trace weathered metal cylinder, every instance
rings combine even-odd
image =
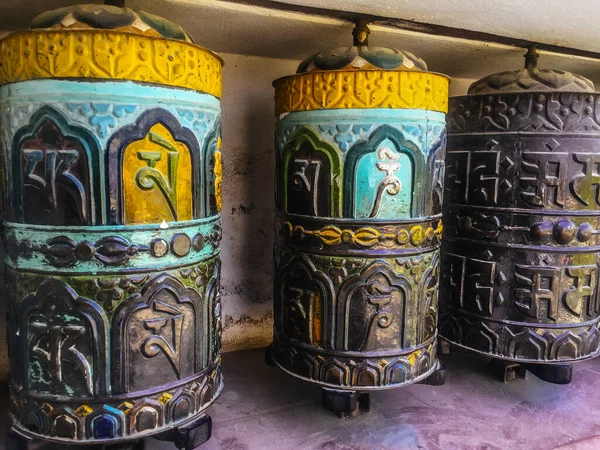
[[[14,430],[24,436],[71,444],[103,444],[143,437],[185,424],[202,414],[221,392],[220,351],[219,242],[222,236],[219,221],[221,170],[220,131],[221,59],[195,44],[179,26],[141,11],[98,5],[85,5],[51,11],[35,18],[29,31],[10,34],[0,41],[0,110],[4,219],[3,234],[7,247],[6,265],[11,392],[10,413]]]
[[[537,52],[529,50],[525,69],[491,75],[472,84],[467,95],[451,98],[448,119],[448,142],[443,250],[443,279],[440,290],[440,335],[453,343],[492,357],[520,362],[543,363],[576,361],[597,355],[599,350],[598,260],[600,225],[600,199],[598,167],[600,163],[600,144],[599,95],[590,81],[580,76],[561,71],[541,70],[536,67]]]
[[[436,339],[439,247],[442,228],[441,214],[445,145],[445,119],[449,78],[428,71],[424,61],[405,51],[367,46],[359,30],[355,46],[322,52],[301,63],[297,74],[274,81],[277,119],[276,142],[277,171],[274,318],[273,358],[279,367],[297,377],[331,388],[365,391],[406,385],[424,379],[437,368]]]

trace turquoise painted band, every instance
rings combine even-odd
[[[165,86],[159,86],[130,81],[83,81],[48,79],[23,81],[0,86],[0,101],[11,98],[11,100],[34,101],[38,98],[48,103],[56,101],[75,100],[95,101],[99,99],[103,102],[112,101],[126,102],[134,99],[140,101],[139,97],[146,97],[150,91],[155,95],[147,98],[146,103],[156,104],[156,102],[172,102],[194,106],[212,107],[216,110],[220,110],[220,100],[211,95],[200,92]],[[69,96],[66,100],[60,92],[69,90]]]
[[[383,108],[351,109],[314,110],[310,111],[296,111],[280,115],[280,121],[294,121],[299,124],[322,123],[323,120],[334,120],[340,123],[356,124],[356,117],[362,117],[373,120],[377,119],[383,123],[388,123],[395,120],[402,121],[406,119],[423,119],[436,120],[445,123],[445,114],[441,112],[421,109],[397,109]]]
[[[40,107],[50,104],[59,111],[74,124],[83,126],[93,131],[99,141],[99,148],[104,149],[113,132],[124,126],[135,122],[140,115],[149,108],[163,108],[179,118],[183,126],[195,132],[200,141],[212,130],[212,126],[221,111],[219,100],[207,94],[175,88],[153,86],[129,81],[117,82],[77,82],[66,80],[34,80],[0,86],[0,120],[8,129],[4,136],[13,136],[17,129],[29,122],[32,116]]]
[[[218,254],[221,237],[221,228],[219,224],[219,215],[197,220],[160,225],[80,227],[57,227],[11,223],[4,223],[4,231],[7,237],[7,250],[6,264],[13,269],[34,272],[59,273],[61,269],[68,269],[69,274],[83,273],[110,274],[132,271],[140,272],[162,270],[184,266],[206,260]]]
[[[277,145],[280,152],[286,144],[289,139],[299,127],[310,127],[315,129],[323,140],[337,147],[342,154],[346,153],[358,141],[369,138],[371,132],[381,126],[386,125],[397,129],[402,132],[406,139],[416,145],[424,155],[428,154],[430,149],[441,137],[445,128],[445,114],[440,112],[417,109],[397,109],[373,108],[371,109],[359,109],[300,111],[292,112],[282,116],[277,125]]]

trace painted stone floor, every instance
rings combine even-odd
[[[294,379],[278,370],[265,365],[263,349],[224,354],[223,359],[226,386],[220,398],[210,411],[213,421],[213,435],[211,441],[199,448],[203,450],[304,449],[345,450],[379,449],[453,449],[466,450],[527,449],[600,450],[600,359],[575,364],[572,383],[568,385],[554,385],[544,382],[529,373],[527,379],[505,384],[497,381],[487,370],[486,359],[457,352],[445,356],[447,380],[443,387],[417,385],[371,394],[371,413],[350,419],[341,419],[320,407],[320,388]],[[148,440],[147,450],[175,450],[171,444]],[[7,396],[3,386],[1,397]],[[2,416],[2,425],[6,425],[6,418]]]

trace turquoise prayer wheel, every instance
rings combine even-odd
[[[222,59],[196,44],[180,26],[141,11],[102,5],[83,5],[47,12],[34,19],[30,30],[6,35],[0,42],[0,137],[6,264],[10,374],[10,439],[22,441],[33,438],[61,445],[108,444],[151,436],[174,441],[184,448],[194,448],[210,436],[210,418],[203,413],[221,392],[219,262],[221,187],[221,132],[220,109]]]
[[[367,45],[368,28],[360,23],[354,31],[354,46],[322,52],[303,61],[295,75],[275,80],[277,173],[274,317],[274,341],[268,352],[268,360],[291,375],[324,386],[324,405],[342,414],[355,414],[358,407],[357,393],[406,385],[427,379],[439,369],[436,353],[437,298],[446,134],[445,130],[449,77],[428,71],[425,62],[409,52]]]

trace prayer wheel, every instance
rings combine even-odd
[[[445,126],[449,78],[429,71],[424,61],[409,52],[367,45],[368,27],[360,22],[354,32],[354,46],[321,52],[300,63],[297,74],[275,80],[277,188],[274,314],[274,342],[268,350],[268,360],[293,376],[322,385],[324,406],[343,414],[355,414],[364,403],[361,394],[423,381],[439,370],[436,352],[437,306],[446,131]]]
[[[7,288],[12,438],[54,441],[57,445],[108,444],[151,436],[173,440],[181,447],[193,448],[210,436],[210,418],[203,413],[221,392],[219,262],[221,189],[220,110],[222,60],[215,54],[195,44],[180,26],[142,11],[103,5],[80,5],[43,13],[34,19],[30,30],[6,35],[0,42],[0,134]]]
[[[600,347],[598,288],[598,253],[600,249],[600,96],[587,78],[564,71],[537,69],[538,54],[532,47],[526,56],[525,69],[494,74],[472,83],[467,95],[451,98],[448,119],[448,144],[445,200],[442,279],[440,291],[440,335],[453,344],[505,362],[523,364],[548,381],[569,382],[571,374],[571,363],[596,356]]]

